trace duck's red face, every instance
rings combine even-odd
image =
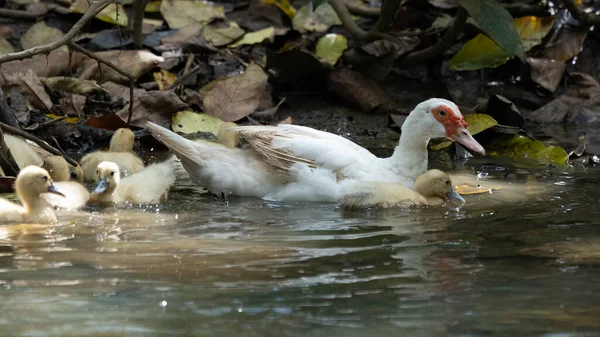
[[[482,145],[481,145],[475,140],[467,129],[468,124],[462,115],[447,105],[441,104],[433,109],[432,113],[435,119],[444,126],[446,133],[446,137],[463,145],[473,151],[484,155],[485,151]]]

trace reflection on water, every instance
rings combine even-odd
[[[335,204],[273,203],[257,199],[232,197],[223,202],[203,193],[185,177],[183,170],[168,203],[157,207],[113,209],[97,212],[60,212],[60,226],[13,225],[0,227],[0,336],[385,336],[389,335],[428,336],[550,335],[573,336],[600,332],[600,275],[595,226],[599,218],[597,169],[519,169],[473,161],[453,171],[456,177],[490,174],[480,183],[503,187],[492,195],[466,195],[468,204],[458,208],[437,208],[403,211],[393,210],[341,211]]]

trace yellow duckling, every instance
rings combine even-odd
[[[133,151],[135,136],[131,130],[126,128],[121,128],[114,133],[111,139],[108,151],[98,151],[85,155],[80,162],[83,169],[85,181],[94,181],[96,176],[95,172],[100,162],[109,161],[116,163],[119,167],[121,173],[125,176],[134,174],[144,169],[143,162]]]
[[[417,178],[413,190],[403,185],[384,182],[362,181],[354,181],[348,185],[341,198],[341,205],[347,208],[356,208],[379,207],[387,208],[392,207],[405,207],[415,205],[439,205],[451,200],[454,200],[464,204],[465,200],[455,191],[450,177],[442,171],[435,169],[427,171]]]
[[[15,184],[16,193],[23,206],[15,204],[5,199],[0,199],[0,223],[11,222],[50,224],[58,222],[53,208],[40,196],[44,193],[51,193],[59,195],[63,195],[55,186],[52,181],[48,172],[44,169],[40,167],[31,165],[21,170],[16,179]]]
[[[49,173],[54,182],[55,186],[64,194],[64,198],[50,194],[41,195],[52,207],[73,210],[83,207],[89,199],[90,194],[87,190],[81,183],[83,176],[81,167],[75,167],[71,165],[61,156],[49,156],[44,161],[42,168],[46,169]]]
[[[95,173],[97,177],[96,184],[90,197],[90,201],[102,203],[119,203],[130,202],[138,204],[153,203],[158,203],[165,200],[169,189],[173,184],[175,180],[175,172],[174,167],[171,161],[167,161],[150,165],[143,170],[127,177],[121,179],[120,175],[119,166],[115,163],[106,161],[99,164]]]

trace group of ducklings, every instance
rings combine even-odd
[[[135,204],[158,203],[164,201],[175,180],[174,167],[170,160],[145,166],[142,160],[133,151],[135,135],[131,130],[123,128],[116,131],[112,137],[108,150],[89,153],[82,158],[79,166],[70,165],[62,156],[48,156],[40,163],[41,158],[34,148],[23,140],[12,136],[5,136],[8,146],[16,153],[15,160],[21,168],[15,182],[15,191],[22,205],[0,198],[0,223],[11,222],[49,224],[57,222],[54,210],[58,208],[69,210],[79,209],[89,204],[110,205],[130,202]],[[91,194],[83,184],[85,182],[95,182]]]
[[[135,136],[131,130],[123,128],[117,130],[112,137],[108,151],[98,151],[85,155],[80,162],[80,166],[69,165],[62,156],[48,156],[39,164],[40,156],[22,140],[7,136],[9,147],[15,148],[19,145],[24,148],[16,158],[18,166],[23,167],[16,179],[15,189],[22,206],[0,198],[0,222],[53,223],[57,221],[54,209],[59,208],[70,210],[79,209],[90,203],[97,204],[131,203],[140,204],[163,202],[175,180],[174,167],[170,160],[145,166],[143,162],[133,151]],[[348,184],[340,198],[340,203],[344,208],[391,207],[405,207],[413,205],[438,205],[451,200],[463,203],[464,199],[455,191],[450,178],[445,172],[434,169],[426,172],[417,179],[413,189],[398,184],[364,181],[354,181]],[[95,182],[94,188],[91,193],[84,187],[83,182]]]

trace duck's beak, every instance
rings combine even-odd
[[[65,197],[65,196],[62,192],[58,191],[53,183],[52,182],[49,188],[48,187],[47,193],[50,193],[55,194],[60,196]]]
[[[106,179],[102,178],[100,178],[94,188],[92,193],[94,193],[98,194],[104,192],[108,186]]]
[[[455,201],[459,203],[459,204],[463,204],[467,202],[458,194],[454,188],[452,188],[451,191],[446,194],[447,201]]]
[[[454,134],[449,135],[449,138],[463,145],[469,149],[473,151],[482,155],[485,155],[485,150],[482,145],[477,142],[472,136],[468,130],[464,127],[459,127]]]

